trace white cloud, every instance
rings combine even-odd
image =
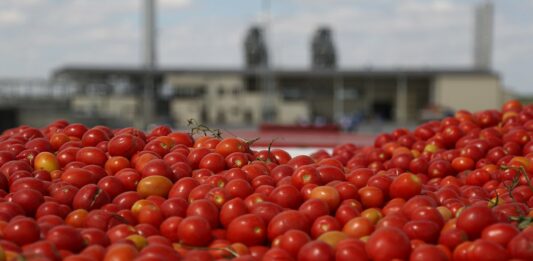
[[[12,9],[10,10],[0,10],[0,26],[11,26],[15,25],[20,24],[26,21],[26,17],[25,16],[22,12]]]
[[[191,0],[156,0],[158,7],[163,9],[176,8],[181,8],[189,6],[192,3]]]

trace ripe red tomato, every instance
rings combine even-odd
[[[269,197],[272,202],[277,204],[283,207],[288,208],[294,209],[298,208],[303,200],[301,195],[297,188],[291,185],[280,185],[275,188],[271,193]]]
[[[379,261],[380,260],[405,259],[410,255],[411,250],[409,238],[407,236],[404,232],[398,229],[394,228],[381,228],[372,233],[369,238],[365,246],[368,256],[373,260]]]
[[[160,159],[153,159],[149,161],[142,167],[141,173],[143,177],[154,176],[162,176],[167,178],[173,182],[175,178],[170,168],[165,162],[164,160]]]
[[[211,240],[211,228],[210,224],[208,220],[201,216],[196,215],[194,216],[188,216],[182,220],[178,227],[178,236],[181,242],[187,245],[196,246],[207,246]]]
[[[298,254],[298,260],[301,261],[322,260],[327,261],[331,260],[331,261],[335,260],[334,252],[332,248],[327,244],[321,241],[311,241],[302,246]]]
[[[301,230],[305,232],[309,232],[310,225],[309,221],[306,215],[302,213],[295,210],[286,210],[274,216],[268,225],[267,229],[268,235],[269,240],[273,241],[273,239],[291,229]]]
[[[30,218],[22,217],[23,218],[13,219],[8,223],[7,223],[3,229],[3,238],[10,241],[15,243],[21,246],[37,241],[40,237],[40,229],[38,225],[34,220]]]
[[[76,160],[87,164],[92,164],[102,166],[104,166],[107,160],[107,157],[104,151],[99,148],[95,147],[83,147],[78,150],[76,154]]]
[[[201,216],[209,222],[211,228],[216,228],[219,223],[219,211],[215,204],[210,201],[206,199],[199,199],[191,203],[188,207],[186,213],[188,217],[193,216]]]
[[[311,235],[313,239],[317,238],[323,234],[330,231],[336,231],[341,230],[341,226],[337,219],[331,216],[327,215],[323,215],[315,219],[311,227]]]
[[[307,184],[316,184],[318,185],[322,184],[319,173],[316,168],[316,167],[310,165],[307,165],[296,168],[293,174],[292,175],[291,181],[294,186],[298,188],[300,188]]]
[[[231,242],[239,242],[243,243],[248,246],[259,245],[263,243],[266,238],[266,227],[263,220],[259,215],[255,214],[247,214],[237,217],[231,221],[227,228],[227,239]]]
[[[111,201],[108,194],[104,190],[100,189],[97,185],[93,184],[87,184],[78,191],[74,197],[72,202],[72,206],[76,209],[82,208],[87,210],[91,210],[100,208]]]
[[[482,206],[473,206],[463,209],[457,219],[457,227],[465,231],[468,235],[470,239],[474,239],[479,238],[484,228],[496,222],[497,221],[494,212],[490,208]]]
[[[525,229],[520,233],[513,238],[507,245],[507,249],[510,255],[514,258],[526,260],[533,260],[533,250],[530,246],[533,241],[533,230],[530,225],[529,227]]]
[[[268,201],[261,201],[263,202],[258,202],[253,205],[253,206],[249,207],[250,213],[256,214],[260,216],[267,225],[272,219],[276,215],[284,210],[281,206],[278,205]]]
[[[65,225],[56,226],[49,230],[46,236],[46,240],[53,243],[58,249],[63,250],[67,250],[76,253],[85,247],[85,243],[81,233],[75,228],[71,226]]]
[[[348,238],[338,243],[335,256],[335,260],[340,261],[364,261],[369,260],[365,248],[365,244],[360,240],[352,238]]]
[[[420,194],[422,187],[422,181],[418,176],[411,173],[403,173],[394,179],[391,184],[389,188],[389,193],[392,198],[402,198],[406,200],[416,195]]]

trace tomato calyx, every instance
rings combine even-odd
[[[510,219],[508,220],[517,222],[517,225],[518,229],[523,230],[527,228],[532,224],[533,224],[533,217],[525,216],[513,216],[508,218]]]

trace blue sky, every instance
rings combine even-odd
[[[331,26],[338,53],[340,67],[348,68],[367,67],[381,68],[402,67],[468,67],[471,63],[472,49],[473,8],[480,0],[271,0],[270,47],[271,59],[276,67],[309,67],[309,41],[315,29],[321,25]],[[0,77],[47,77],[54,69],[68,64],[139,65],[141,60],[140,28],[141,0],[0,0]],[[242,39],[250,25],[261,21],[262,0],[158,0],[158,57],[160,66],[230,66],[235,67],[242,66]],[[501,76],[506,88],[515,92],[533,94],[533,31],[533,0],[495,1],[495,30],[493,60],[493,67]]]

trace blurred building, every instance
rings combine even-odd
[[[392,121],[398,124],[406,124],[424,120],[423,116],[424,109],[436,105],[451,110],[467,109],[473,111],[500,107],[503,95],[499,76],[491,71],[468,69],[324,69],[302,69],[300,70],[272,70],[271,74],[276,88],[275,104],[276,112],[274,123],[284,124],[311,123],[320,118],[326,122],[337,122],[342,116],[361,114],[368,120]],[[170,68],[156,71],[155,76],[158,85],[156,107],[157,121],[171,123],[177,126],[185,125],[188,119],[193,118],[207,124],[241,126],[250,126],[261,123],[262,73],[251,69],[190,69]],[[53,78],[72,83],[79,91],[70,100],[71,109],[79,113],[104,115],[119,118],[124,121],[133,123],[136,116],[135,112],[142,99],[137,95],[142,83],[143,70],[139,69],[90,67],[66,67],[59,69]],[[112,82],[116,78],[123,79],[123,87],[117,88]]]
[[[264,35],[260,27],[254,26],[247,33],[243,42],[244,68],[156,68],[112,66],[65,66],[56,70],[49,80],[32,81],[22,80],[0,81],[0,96],[5,102],[0,103],[0,116],[3,120],[2,126],[25,124],[41,126],[58,118],[63,118],[93,124],[105,124],[116,127],[127,126],[139,126],[145,114],[146,78],[148,72],[154,88],[152,124],[166,123],[177,127],[186,125],[188,119],[194,119],[206,124],[239,127],[251,127],[266,122],[277,124],[323,124],[330,123],[343,124],[349,121],[360,123],[369,122],[389,122],[401,127],[427,120],[442,117],[460,109],[475,111],[491,108],[497,108],[503,103],[504,95],[499,75],[490,69],[490,57],[485,59],[491,48],[481,48],[479,57],[485,57],[473,67],[455,68],[339,68],[332,32],[328,27],[319,28],[311,38],[310,45],[311,65],[307,68],[286,70],[269,67],[268,52]]]

